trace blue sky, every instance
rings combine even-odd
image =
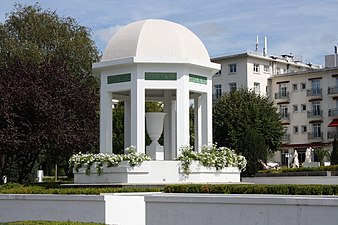
[[[211,57],[241,52],[247,50],[255,50],[256,35],[259,35],[259,49],[263,48],[264,35],[268,37],[268,53],[278,55],[291,53],[296,56],[301,56],[304,62],[310,62],[316,64],[324,64],[324,55],[333,53],[333,46],[338,44],[338,0],[285,0],[281,1],[267,0],[215,0],[211,1],[199,0],[132,0],[44,0],[39,2],[44,9],[55,10],[61,16],[67,16],[75,18],[79,24],[91,28],[93,32],[92,36],[99,49],[103,51],[110,37],[121,27],[135,21],[149,18],[164,19],[182,24],[194,32],[204,43]],[[34,4],[37,0],[20,0],[16,1],[6,0],[0,0],[0,23],[4,22],[6,13],[14,9],[13,3]]]

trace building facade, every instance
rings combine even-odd
[[[229,92],[234,89],[244,87],[255,91],[256,93],[267,96],[275,103],[281,118],[282,123],[285,129],[285,133],[280,151],[275,154],[273,161],[283,165],[289,165],[292,153],[297,150],[300,163],[305,162],[305,152],[308,147],[322,147],[325,149],[332,150],[332,142],[338,131],[338,59],[337,54],[325,56],[325,68],[304,63],[292,55],[270,56],[255,51],[213,58],[212,61],[221,64],[221,69],[213,78],[213,97],[215,101],[223,94]],[[312,152],[312,161],[316,160]]]
[[[308,147],[322,147],[325,149],[332,150],[332,141],[337,136],[338,118],[338,67],[327,67],[322,69],[275,75],[269,79],[268,84],[271,89],[270,97],[277,107],[281,117],[282,123],[285,129],[285,133],[282,146],[281,151],[275,155],[275,160],[285,165],[288,165],[288,156],[297,150],[300,163],[305,162],[305,152]],[[312,161],[316,160],[312,153]]]
[[[271,76],[275,75],[288,73],[298,71],[306,71],[315,68],[319,68],[308,64],[303,63],[298,59],[291,55],[274,56],[261,53],[257,51],[247,52],[213,58],[210,60],[221,65],[221,69],[213,78],[213,98],[215,100],[223,94],[229,92],[234,89],[243,87],[251,89],[260,94],[265,95],[270,92],[268,85],[268,80]]]

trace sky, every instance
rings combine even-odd
[[[334,46],[338,44],[338,0],[286,0],[280,1],[272,0],[153,0],[43,0],[39,2],[42,8],[54,11],[60,16],[73,18],[81,25],[92,29],[92,37],[100,51],[103,52],[108,41],[118,29],[132,22],[145,19],[163,19],[178,23],[188,28],[200,38],[206,47],[211,57],[215,57],[254,50],[257,34],[259,38],[259,51],[264,48],[264,35],[268,41],[268,53],[273,55],[290,54],[301,58],[303,62],[324,65],[324,55],[334,54]],[[14,4],[33,5],[38,0],[0,0],[0,24],[6,20],[6,14],[14,10]]]

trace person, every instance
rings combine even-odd
[[[293,160],[293,168],[297,168],[295,167],[299,168],[299,162],[297,150],[294,151]]]

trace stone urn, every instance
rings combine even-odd
[[[161,146],[158,142],[159,138],[160,138],[163,131],[163,124],[166,113],[158,112],[147,112],[146,114],[145,112],[146,118],[146,128],[149,136],[152,141],[150,145],[146,147],[146,153],[154,160],[164,160],[164,155],[163,146]]]

